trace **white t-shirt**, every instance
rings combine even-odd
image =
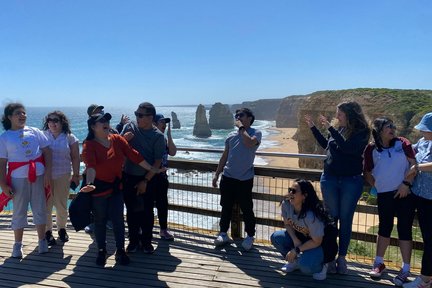
[[[44,133],[48,139],[49,143],[49,146],[52,151],[52,178],[56,179],[63,175],[71,173],[72,163],[71,164],[70,146],[79,141],[75,135],[71,134],[67,134],[63,133],[59,134],[56,139],[49,130],[45,130]]]
[[[22,129],[16,130],[8,130],[0,135],[0,158],[6,159],[10,162],[26,162],[36,159],[42,155],[41,149],[47,147],[49,143],[47,138],[42,131],[36,128],[26,126]],[[28,169],[29,165],[25,165],[13,171],[11,176],[14,178],[28,178]],[[45,170],[43,164],[37,161],[36,166],[36,175],[39,176],[43,174]]]

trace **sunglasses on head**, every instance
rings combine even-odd
[[[153,114],[145,113],[134,112],[135,116],[138,118],[142,118],[147,116],[151,116]]]
[[[395,124],[391,123],[384,125],[384,128],[396,129],[396,128]]]
[[[47,122],[49,123],[50,122],[54,123],[58,123],[61,121],[57,118],[47,118]]]
[[[245,116],[245,113],[241,112],[236,114],[235,115],[236,120],[237,119],[241,118]]]
[[[294,188],[288,188],[288,192],[292,194],[296,194],[297,190]]]

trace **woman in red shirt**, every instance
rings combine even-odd
[[[163,172],[167,168],[156,169],[149,165],[137,151],[132,148],[122,136],[109,133],[111,116],[110,113],[91,115],[87,122],[88,126],[88,134],[86,139],[83,144],[82,158],[86,165],[85,180],[86,185],[81,188],[80,192],[91,192],[93,197],[92,200],[92,211],[95,223],[95,235],[98,248],[98,253],[96,261],[96,265],[105,266],[107,254],[106,247],[106,222],[108,218],[112,221],[117,251],[116,249],[115,260],[120,264],[127,265],[130,261],[124,250],[125,234],[125,230],[123,214],[124,206],[122,191],[120,189],[120,181],[122,174],[122,168],[125,157],[138,164],[145,169],[157,173]]]

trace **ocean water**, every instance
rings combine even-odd
[[[223,149],[226,137],[230,132],[235,131],[234,126],[232,130],[220,129],[213,129],[211,138],[198,138],[193,135],[193,128],[195,121],[195,117],[196,107],[179,107],[175,106],[169,107],[165,106],[163,107],[156,107],[157,113],[160,113],[167,117],[171,118],[171,110],[176,113],[181,125],[181,129],[172,129],[173,140],[178,147],[189,148]],[[87,126],[86,122],[88,117],[86,111],[88,107],[26,107],[28,117],[27,120],[27,125],[39,128],[42,128],[44,118],[50,111],[59,110],[66,114],[70,121],[72,133],[82,142],[85,138],[87,134]],[[277,142],[269,140],[269,136],[277,132],[268,128],[275,125],[274,121],[255,120],[253,127],[261,130],[263,137],[259,150],[264,149],[278,144]],[[221,155],[217,153],[189,152],[179,151],[175,157],[183,159],[196,160],[218,161]],[[134,112],[137,107],[105,107],[104,111],[111,113],[113,117],[110,124],[114,127],[119,121],[122,114],[128,115],[131,119],[135,119]],[[256,156],[255,164],[262,165],[267,165],[265,159]],[[207,120],[209,117],[209,110],[207,110]],[[0,132],[4,132],[1,127]]]

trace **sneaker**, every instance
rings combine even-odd
[[[429,282],[424,282],[420,276],[413,281],[408,283],[403,284],[403,287],[406,288],[430,288],[431,286],[432,280],[427,281]]]
[[[118,263],[122,265],[128,265],[130,263],[130,259],[126,253],[125,253],[124,249],[117,249],[117,250],[115,254],[115,259],[116,263]]]
[[[228,233],[222,232],[220,232],[216,239],[214,241],[214,245],[217,247],[222,246],[226,244],[231,243],[232,241],[227,234]]]
[[[337,273],[340,274],[346,274],[348,273],[347,262],[345,258],[346,257],[338,257],[337,261]]]
[[[56,241],[52,234],[51,230],[47,230],[45,234],[45,238],[47,242],[48,246],[52,246],[56,245]]]
[[[152,244],[145,244],[147,245],[143,245],[143,252],[146,254],[153,254],[154,252],[154,248]]]
[[[130,242],[127,247],[126,249],[127,253],[136,253],[139,247],[139,245],[137,242],[136,244],[132,242]]]
[[[369,272],[369,276],[372,278],[379,278],[381,277],[383,272],[385,271],[386,267],[384,263],[375,263],[373,266],[372,270]]]
[[[328,263],[327,264],[327,273],[330,274],[336,274],[337,272],[336,264],[336,260],[334,260]]]
[[[286,273],[289,273],[294,271],[298,269],[299,269],[297,261],[293,261],[295,262],[289,262],[281,267],[281,270]]]
[[[92,234],[94,229],[94,223],[92,223],[90,224],[84,228],[85,233],[90,234]]]
[[[160,236],[162,240],[173,241],[174,239],[174,235],[169,231],[166,229],[162,229],[160,232]]]
[[[22,243],[14,243],[13,248],[13,249],[11,257],[13,258],[17,258],[21,259],[23,256]]]
[[[403,284],[408,282],[408,277],[410,277],[410,272],[408,271],[405,272],[401,269],[397,275],[397,276],[393,278],[393,282],[395,285],[396,286],[402,286]]]
[[[247,251],[248,251],[252,248],[254,241],[254,237],[248,236],[243,240],[242,245],[243,249]]]
[[[45,239],[41,239],[43,240],[39,240],[38,245],[38,250],[39,254],[43,254],[48,252],[49,251],[48,246],[47,240]]]
[[[69,237],[66,231],[67,230],[63,228],[59,230],[58,233],[59,237],[62,242],[67,242],[69,241]]]
[[[106,249],[99,249],[98,254],[96,260],[96,265],[100,266],[104,266],[106,263],[107,253]]]
[[[319,280],[325,280],[327,275],[328,265],[328,263],[327,263],[325,264],[324,264],[322,269],[321,272],[313,273],[312,277],[314,278],[312,279]]]

